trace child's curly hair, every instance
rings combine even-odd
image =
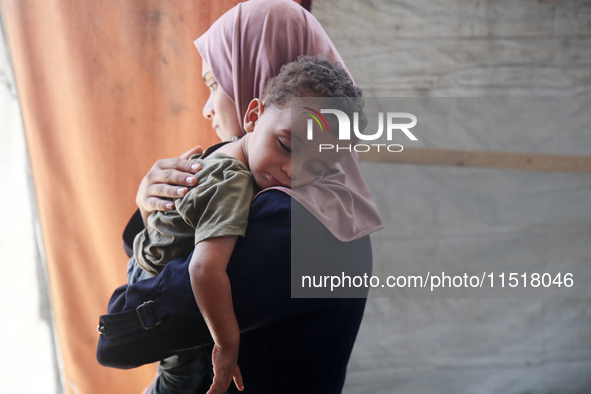
[[[300,56],[296,61],[284,65],[277,76],[268,81],[263,93],[263,101],[266,106],[281,106],[285,104],[293,97],[301,97],[309,95],[321,98],[344,98],[344,100],[338,100],[338,108],[350,115],[356,111],[359,115],[359,126],[362,130],[367,122],[363,110],[364,105],[361,88],[356,87],[348,74],[340,65],[326,58],[315,56]]]

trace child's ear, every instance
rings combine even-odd
[[[264,106],[263,102],[259,99],[255,98],[250,103],[247,109],[244,119],[244,130],[248,133],[253,131],[256,123],[262,114],[264,110]]]

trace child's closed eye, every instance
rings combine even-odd
[[[280,138],[277,139],[278,143],[278,144],[281,150],[285,151],[283,152],[291,153],[292,151],[290,146]]]

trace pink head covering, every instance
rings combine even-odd
[[[267,81],[276,75],[284,64],[294,61],[301,55],[323,55],[344,66],[344,62],[328,36],[316,18],[298,4],[290,0],[250,0],[234,7],[219,18],[208,31],[196,40],[195,44],[201,55],[208,64],[221,89],[235,102],[240,125],[250,101],[261,96]],[[338,240],[349,241],[360,238],[384,227],[374,202],[360,171],[356,155],[349,155],[334,166],[337,171],[309,185],[294,190],[279,188],[290,195],[312,213]]]

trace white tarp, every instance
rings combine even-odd
[[[540,114],[534,126],[516,132],[493,126],[490,120],[475,117],[473,123],[447,124],[423,139],[424,147],[507,152],[591,156],[591,113],[588,98],[591,92],[591,3],[582,1],[374,1],[366,2],[329,0],[315,3],[315,13],[336,44],[366,96],[455,97],[578,97],[577,104],[565,107],[575,131],[543,126],[554,113]],[[469,299],[457,298],[371,298],[351,361],[345,393],[582,393],[591,391],[591,303],[590,299],[530,298]],[[512,265],[542,272],[548,265],[591,264],[591,174],[560,173],[379,163],[363,163],[363,168],[388,229],[373,235],[375,275],[391,275],[399,270],[424,272],[441,270],[441,266],[469,266],[471,262],[509,270]],[[521,118],[522,112],[516,111],[499,123]],[[586,286],[587,280],[579,280],[578,286]]]

